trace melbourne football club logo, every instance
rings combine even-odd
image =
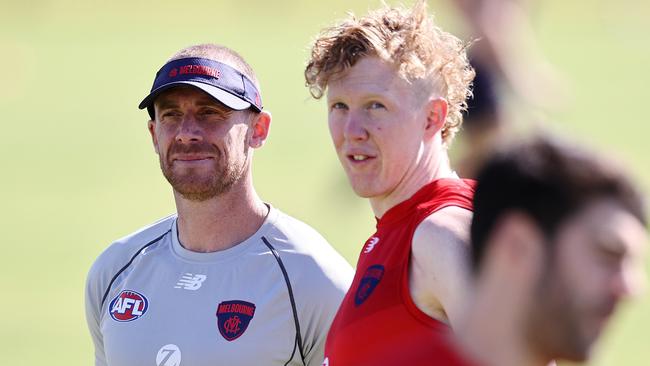
[[[240,300],[222,301],[218,306],[216,314],[217,318],[217,324],[220,334],[228,341],[232,341],[240,337],[246,330],[255,313],[255,304]]]
[[[383,276],[384,272],[384,266],[380,265],[373,265],[367,268],[360,282],[355,295],[355,305],[358,306],[365,302],[375,289],[381,280]]]
[[[146,312],[148,308],[148,301],[145,296],[137,292],[129,290],[123,290],[112,300],[109,306],[109,315],[115,320],[119,322],[127,322],[135,320],[143,316]]]

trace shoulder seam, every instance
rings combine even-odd
[[[288,293],[293,315],[296,332],[295,342],[298,346],[298,350],[300,354],[304,366],[306,363],[305,358],[298,314],[296,305],[290,280],[286,269],[283,263],[279,254],[276,250],[270,243],[264,235],[261,238],[264,244],[268,247],[272,254],[275,258],[279,266],[284,278],[287,287]],[[291,358],[287,363],[293,359],[293,355],[295,352],[295,347],[291,357]]]
[[[161,235],[147,243],[138,250],[136,252],[126,264],[113,276],[106,289],[102,298],[100,307],[103,307],[104,304],[112,285],[120,274],[130,266],[135,259],[143,250],[161,240],[165,236],[171,232],[171,228],[165,232]]]

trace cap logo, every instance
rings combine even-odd
[[[218,319],[217,324],[220,334],[228,341],[232,341],[240,337],[246,330],[255,313],[255,305],[252,303],[240,300],[222,301],[218,306],[216,314]]]
[[[218,79],[221,77],[221,73],[218,69],[202,65],[197,65],[191,64],[193,65],[189,65],[181,66],[179,74],[182,75],[201,75],[210,76]]]
[[[178,69],[177,68],[173,68],[169,73],[168,75],[171,79],[172,78],[176,77],[178,73]]]

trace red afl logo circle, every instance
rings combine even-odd
[[[178,73],[178,70],[176,68],[172,69],[169,73],[168,76],[174,78],[172,77],[176,77]]]
[[[148,301],[145,296],[137,292],[129,290],[123,290],[113,299],[109,305],[109,313],[112,318],[113,319],[119,322],[126,322],[135,320],[143,316],[146,312],[148,308]]]

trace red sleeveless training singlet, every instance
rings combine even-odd
[[[408,276],[412,238],[417,227],[424,219],[442,208],[453,206],[471,210],[475,181],[458,179],[439,179],[424,186],[410,198],[387,211],[382,218],[378,220],[376,233],[370,237],[362,248],[353,282],[344,299],[332,324],[326,341],[324,365],[333,366],[406,366],[456,364],[437,362],[434,350],[441,347],[441,341],[447,337],[449,330],[448,326],[430,317],[417,308],[410,295]],[[440,356],[446,359],[448,352],[440,352]]]

